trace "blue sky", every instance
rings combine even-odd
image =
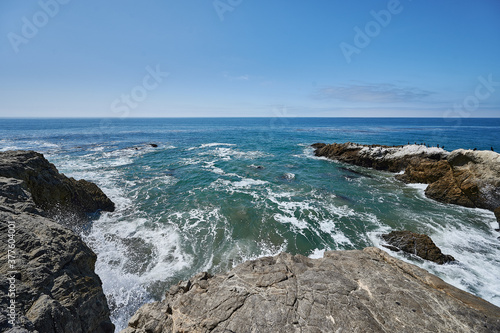
[[[117,0],[47,0],[33,1],[1,0],[0,8],[0,117],[210,117],[221,116],[244,117],[307,116],[334,117],[356,116],[365,117],[500,117],[500,0],[389,1],[291,0],[157,0],[145,1]]]

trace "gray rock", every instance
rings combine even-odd
[[[1,307],[0,326],[2,330],[12,327],[8,322],[6,310],[11,299],[8,294],[10,285],[9,278],[15,277],[15,293],[19,326],[30,331],[79,333],[80,332],[114,332],[114,326],[109,319],[109,311],[99,278],[94,271],[96,256],[84,243],[81,239],[70,230],[42,216],[20,212],[11,213],[0,209],[0,244],[2,244],[0,274],[0,301]],[[15,262],[11,268],[8,264],[8,234],[9,224],[15,231],[15,247],[14,252]]]
[[[109,318],[110,313],[102,287],[101,281],[94,271],[96,256],[73,231],[50,219],[40,206],[36,205],[31,191],[35,191],[40,204],[44,207],[58,207],[61,199],[68,195],[78,196],[85,190],[74,186],[76,181],[67,178],[61,174],[39,154],[31,152],[8,153],[0,154],[0,171],[2,175],[12,175],[18,178],[0,177],[0,331],[12,333],[34,332],[83,333],[114,333],[114,327]],[[14,328],[9,322],[11,312],[7,309],[13,299],[16,303]],[[88,211],[79,211],[78,198],[70,207],[80,214]],[[44,186],[57,193],[46,193]],[[15,236],[9,238],[9,233]],[[87,192],[87,196],[93,192]]]
[[[200,332],[414,332],[500,332],[500,308],[446,283],[422,269],[394,258],[378,248],[367,248],[362,251],[342,251],[326,252],[324,258],[312,259],[298,255],[294,256],[284,253],[274,257],[267,257],[243,263],[227,273],[214,276],[202,273],[185,282],[171,288],[163,301],[143,305],[130,320],[126,329],[121,333]]]
[[[86,214],[90,214],[99,211],[114,211],[114,203],[93,183],[83,180],[76,180],[73,178],[69,178],[59,173],[54,165],[50,163],[40,154],[33,151],[7,151],[5,152],[0,152],[0,177],[13,178],[24,181],[24,186],[30,193],[36,205],[50,216],[55,217],[61,217],[61,220],[67,219],[72,216],[79,218],[85,218]]]

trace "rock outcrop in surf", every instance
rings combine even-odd
[[[2,152],[0,156],[0,225],[0,244],[2,244],[0,272],[0,331],[5,332],[15,332],[108,333],[114,332],[114,326],[109,319],[110,313],[100,279],[94,271],[96,255],[74,232],[51,219],[44,210],[56,207],[70,207],[76,214],[83,215],[96,209],[113,208],[112,203],[96,185],[88,182],[69,179],[58,173],[54,166],[46,161],[41,154],[33,152]],[[96,195],[96,199],[91,202],[84,202]]]
[[[405,171],[395,177],[400,180],[407,183],[422,183],[429,184],[425,191],[426,196],[440,202],[475,208],[482,208],[494,211],[500,207],[500,154],[493,151],[478,151],[459,149],[450,153],[441,148],[418,145],[408,145],[395,147],[375,145],[361,145],[349,142],[340,144],[314,144],[315,156],[321,156],[351,164],[394,172]],[[497,213],[497,219],[500,225],[500,218]]]
[[[466,292],[459,290],[424,270],[394,258],[378,248],[367,248],[363,250],[326,252],[323,258],[313,259],[298,255],[283,254],[245,262],[226,273],[212,276],[204,272],[171,288],[163,301],[143,305],[130,320],[126,329],[121,333],[214,332],[490,332],[500,331],[500,308]]]
[[[430,237],[424,234],[420,234],[405,230],[400,231],[393,231],[388,234],[383,234],[382,237],[389,245],[382,245],[394,251],[402,251],[419,257],[423,259],[432,261],[438,264],[443,264],[455,261],[454,256],[443,254],[439,248],[435,244]]]

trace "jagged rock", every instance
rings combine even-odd
[[[74,232],[48,218],[43,210],[36,205],[25,181],[20,179],[0,177],[0,327],[1,332],[16,333],[28,332],[89,333],[114,333],[114,327],[109,318],[110,313],[102,287],[101,281],[94,271],[96,256]],[[34,163],[39,166],[40,159],[39,155],[27,154],[38,161],[24,161],[16,167],[10,157],[4,160],[4,156],[13,156],[13,154],[2,155],[0,166],[4,173],[10,172],[16,175],[23,175],[22,170],[24,163],[28,164],[24,177],[38,179]],[[44,181],[38,181],[32,188],[46,184],[62,186],[70,186],[55,169],[41,170],[39,177]],[[14,299],[16,316],[12,317],[8,307]],[[8,322],[15,318],[16,328]],[[52,205],[56,206],[58,201],[51,201]],[[75,190],[74,194],[79,195],[79,190]],[[10,293],[15,293],[15,298],[11,297]]]
[[[450,153],[448,160],[453,171],[453,177],[454,181],[464,194],[474,203],[475,207],[493,210],[500,206],[500,154],[493,151],[478,151],[458,149]]]
[[[415,159],[441,160],[447,158],[448,152],[440,148],[431,148],[421,145],[413,145],[390,147],[392,146],[374,145],[361,145],[349,142],[348,143],[338,144],[336,143],[327,145],[318,143],[312,146],[316,148],[315,155],[329,158],[355,165],[393,172],[398,172],[404,170],[409,163]]]
[[[426,196],[440,202],[454,204],[474,208],[483,208],[493,210],[500,205],[500,154],[490,151],[476,151],[459,149],[449,153],[440,148],[431,148],[420,145],[413,145],[393,147],[373,145],[360,145],[352,143],[326,145],[322,144],[313,144],[316,149],[315,154],[348,163],[356,165],[394,172],[405,170],[404,174],[396,175],[396,178],[407,183],[424,183],[429,184],[425,191]]]
[[[442,264],[454,261],[456,260],[450,255],[444,255],[441,251],[435,244],[430,237],[424,234],[419,234],[404,230],[405,231],[393,231],[388,234],[383,234],[382,237],[390,246],[385,246],[391,250],[402,251],[419,256],[424,259],[432,261],[438,264]]]
[[[2,245],[0,273],[0,301],[1,307],[0,328],[5,329],[9,327],[6,309],[10,301],[9,292],[9,278],[15,277],[16,300],[19,325],[31,331],[46,332],[65,332],[69,333],[86,332],[114,332],[114,327],[109,318],[109,311],[99,278],[94,272],[96,256],[72,231],[42,216],[21,212],[13,213],[0,210],[0,241]],[[15,262],[12,268],[8,264],[8,226],[14,226],[15,234]],[[12,275],[11,271],[17,271]]]
[[[23,212],[34,213],[40,215],[44,214],[36,207],[33,201],[30,193],[26,190],[24,186],[24,182],[20,180],[11,178],[0,177],[0,210],[13,213],[16,212]]]
[[[114,203],[100,190],[96,184],[83,180],[76,180],[73,178],[69,178],[58,172],[54,165],[49,162],[40,154],[33,151],[9,151],[5,152],[0,152],[0,177],[12,178],[23,180],[26,189],[31,193],[33,200],[38,207],[52,216],[59,216],[66,217],[72,215],[80,217],[99,211],[114,211]]]
[[[446,160],[435,161],[414,159],[408,165],[405,170],[404,174],[400,174],[396,175],[396,178],[406,183],[415,183],[430,184],[435,182],[451,172],[451,168],[449,164]]]
[[[274,257],[267,257],[243,263],[227,273],[212,277],[202,273],[189,280],[171,288],[163,301],[144,305],[130,320],[127,328],[121,333],[214,332],[395,332],[500,332],[500,308],[446,283],[422,269],[394,258],[380,249],[367,248],[363,250],[326,252],[324,258],[312,259],[302,256],[283,253]]]

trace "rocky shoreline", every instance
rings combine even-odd
[[[85,181],[78,181],[64,176],[40,154],[29,151],[0,152],[0,235],[2,247],[0,273],[0,328],[2,332],[38,332],[111,333],[115,331],[109,317],[110,313],[99,276],[95,272],[96,255],[69,226],[78,229],[88,221],[87,215],[100,210],[114,210],[114,205],[95,184]]]
[[[500,227],[500,154],[492,151],[477,151],[460,149],[449,152],[437,147],[427,147],[423,145],[390,146],[374,145],[363,145],[349,142],[331,144],[317,143],[312,145],[315,150],[315,155],[350,164],[392,172],[405,172],[396,176],[396,178],[406,183],[420,183],[429,184],[424,192],[426,196],[439,202],[458,205],[471,208],[483,208],[494,212]]]
[[[296,331],[319,332],[352,331],[381,332],[394,331],[417,332],[483,332],[500,331],[500,309],[484,300],[454,287],[422,269],[394,258],[380,249],[368,248],[363,250],[327,252],[320,260],[284,253],[243,263],[226,273],[213,276],[203,272],[170,288],[163,301],[143,305],[130,320],[124,333],[155,332],[285,332]],[[94,272],[96,256],[76,233],[89,222],[89,214],[114,210],[114,205],[94,183],[65,177],[39,153],[25,151],[0,152],[0,222],[2,249],[0,292],[0,330],[11,333],[32,332],[111,333],[115,329],[109,318],[110,313],[100,278]],[[416,254],[439,263],[451,262],[453,258],[441,253],[430,240],[419,234],[392,234],[391,246],[410,252],[418,247]],[[390,163],[393,168],[408,168],[412,159]],[[429,161],[446,162],[450,154],[428,156]],[[13,328],[10,322],[13,315],[17,325]],[[12,312],[9,307],[13,300],[15,304]]]

